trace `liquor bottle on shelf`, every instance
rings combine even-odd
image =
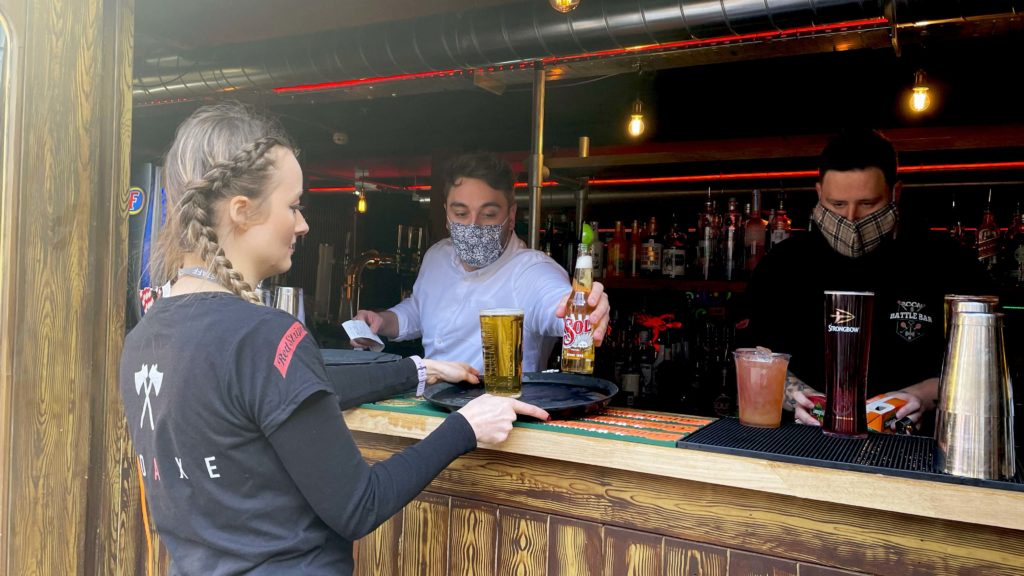
[[[707,280],[717,277],[719,265],[718,259],[720,255],[719,249],[720,231],[720,220],[715,213],[709,190],[709,198],[705,202],[705,211],[699,215],[697,230],[698,245],[697,250],[697,273],[700,278]]]
[[[999,241],[1000,231],[991,209],[992,195],[992,190],[989,189],[988,197],[985,208],[982,215],[982,220],[977,228],[976,239],[976,247],[979,259],[986,268],[991,271],[995,267]]]
[[[687,241],[685,232],[680,228],[675,214],[673,213],[670,228],[664,239],[662,253],[662,275],[669,278],[682,278],[686,275],[687,255],[686,245]]]
[[[620,396],[622,396],[621,404],[630,407],[635,406],[640,395],[641,387],[641,374],[637,354],[637,349],[630,347],[623,351],[624,355],[624,363],[621,370],[621,379]]]
[[[772,245],[771,242],[771,231],[772,233],[771,225],[775,215],[775,208],[769,208],[764,219],[766,223],[764,244],[765,254],[769,251]]]
[[[594,370],[594,345],[592,335],[593,328],[589,318],[592,308],[587,302],[593,284],[593,264],[591,248],[588,244],[579,244],[576,260],[572,291],[566,304],[561,357],[561,371],[582,374],[592,374]]]
[[[656,383],[654,377],[654,364],[657,358],[654,346],[651,340],[651,330],[644,326],[640,326],[638,334],[636,352],[636,356],[640,374],[640,392],[638,405],[649,406],[656,395]]]
[[[615,221],[615,230],[612,238],[606,246],[607,260],[606,268],[608,277],[617,278],[627,275],[628,251],[628,246],[624,230],[622,221]]]
[[[1001,270],[1002,268],[1001,280],[1014,287],[1024,287],[1024,221],[1022,217],[1020,201],[1018,202],[1012,220],[1003,237],[1000,252]]]
[[[769,238],[770,245],[769,250],[791,236],[792,222],[785,210],[782,197],[780,195],[778,207],[774,212],[770,221],[769,226],[770,231]]]
[[[760,190],[754,190],[752,194],[752,201],[751,208],[744,226],[744,255],[745,269],[748,274],[754,270],[765,252],[764,243],[765,239],[766,223],[760,216]]]
[[[591,221],[590,225],[593,232],[593,240],[591,246],[593,265],[593,275],[595,279],[599,279],[603,277],[604,273],[605,257],[605,249],[604,244],[600,238],[598,221]]]
[[[641,256],[640,269],[642,275],[654,277],[661,277],[661,272],[663,245],[662,241],[657,231],[656,217],[652,216],[649,221],[641,238],[641,248],[640,252]]]
[[[640,276],[641,253],[641,247],[639,223],[638,220],[633,220],[629,242],[629,250],[628,254],[629,264],[629,276],[636,277]]]
[[[722,227],[722,259],[725,280],[734,280],[738,278],[742,267],[743,255],[743,218],[738,209],[738,204],[735,198],[729,198],[727,208]]]
[[[950,223],[947,230],[952,238],[964,246],[973,246],[973,241],[968,236],[967,232],[963,227],[959,212],[957,208],[955,195],[952,201]]]

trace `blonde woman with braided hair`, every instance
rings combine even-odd
[[[288,271],[296,240],[309,230],[300,205],[303,179],[293,144],[275,121],[239,104],[218,104],[200,108],[180,126],[166,160],[167,221],[161,233],[155,277],[171,285],[127,337],[121,361],[120,388],[151,516],[172,557],[172,575],[351,574],[353,541],[371,532],[415,497],[449,463],[478,444],[504,442],[518,413],[547,420],[547,412],[519,401],[484,395],[450,416],[427,438],[389,459],[370,467],[362,458],[338,410],[442,380],[478,382],[478,373],[466,364],[410,358],[390,363],[347,367],[328,378],[318,347],[300,323],[287,313],[260,305],[253,289],[262,279]]]

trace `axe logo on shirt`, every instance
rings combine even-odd
[[[912,342],[922,336],[930,329],[933,322],[932,316],[922,312],[927,305],[914,301],[897,301],[898,309],[890,314],[890,320],[894,323],[897,334],[908,342]]]
[[[140,420],[140,428],[144,427],[148,414],[148,421],[151,430],[154,430],[153,412],[151,394],[154,398],[158,396],[161,389],[163,377],[163,373],[158,370],[156,365],[142,365],[140,371],[134,373],[134,380],[136,393],[141,396],[144,394],[144,399],[142,412]]]

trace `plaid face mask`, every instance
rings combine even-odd
[[[460,224],[449,221],[450,234],[457,254],[462,261],[469,266],[477,269],[485,267],[493,263],[500,257],[504,244],[501,237],[507,219],[502,224],[491,225]]]
[[[885,238],[893,236],[898,220],[898,214],[895,205],[890,203],[884,208],[866,217],[856,221],[851,221],[827,209],[819,203],[812,212],[811,219],[819,228],[828,243],[836,252],[851,258],[858,258],[876,249]]]

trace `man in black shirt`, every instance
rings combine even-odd
[[[867,397],[887,393],[908,401],[896,414],[918,423],[925,412],[935,409],[938,399],[938,383],[945,346],[943,331],[943,295],[992,293],[991,281],[976,259],[948,237],[932,237],[900,227],[897,206],[901,185],[897,178],[896,154],[890,142],[875,130],[846,131],[828,144],[821,155],[817,188],[819,202],[811,214],[812,231],[788,239],[766,255],[752,275],[747,291],[749,324],[744,331],[748,342],[792,355],[787,379],[785,409],[794,411],[797,422],[819,424],[809,412],[814,406],[807,396],[824,389],[824,290],[867,291],[875,293]]]

